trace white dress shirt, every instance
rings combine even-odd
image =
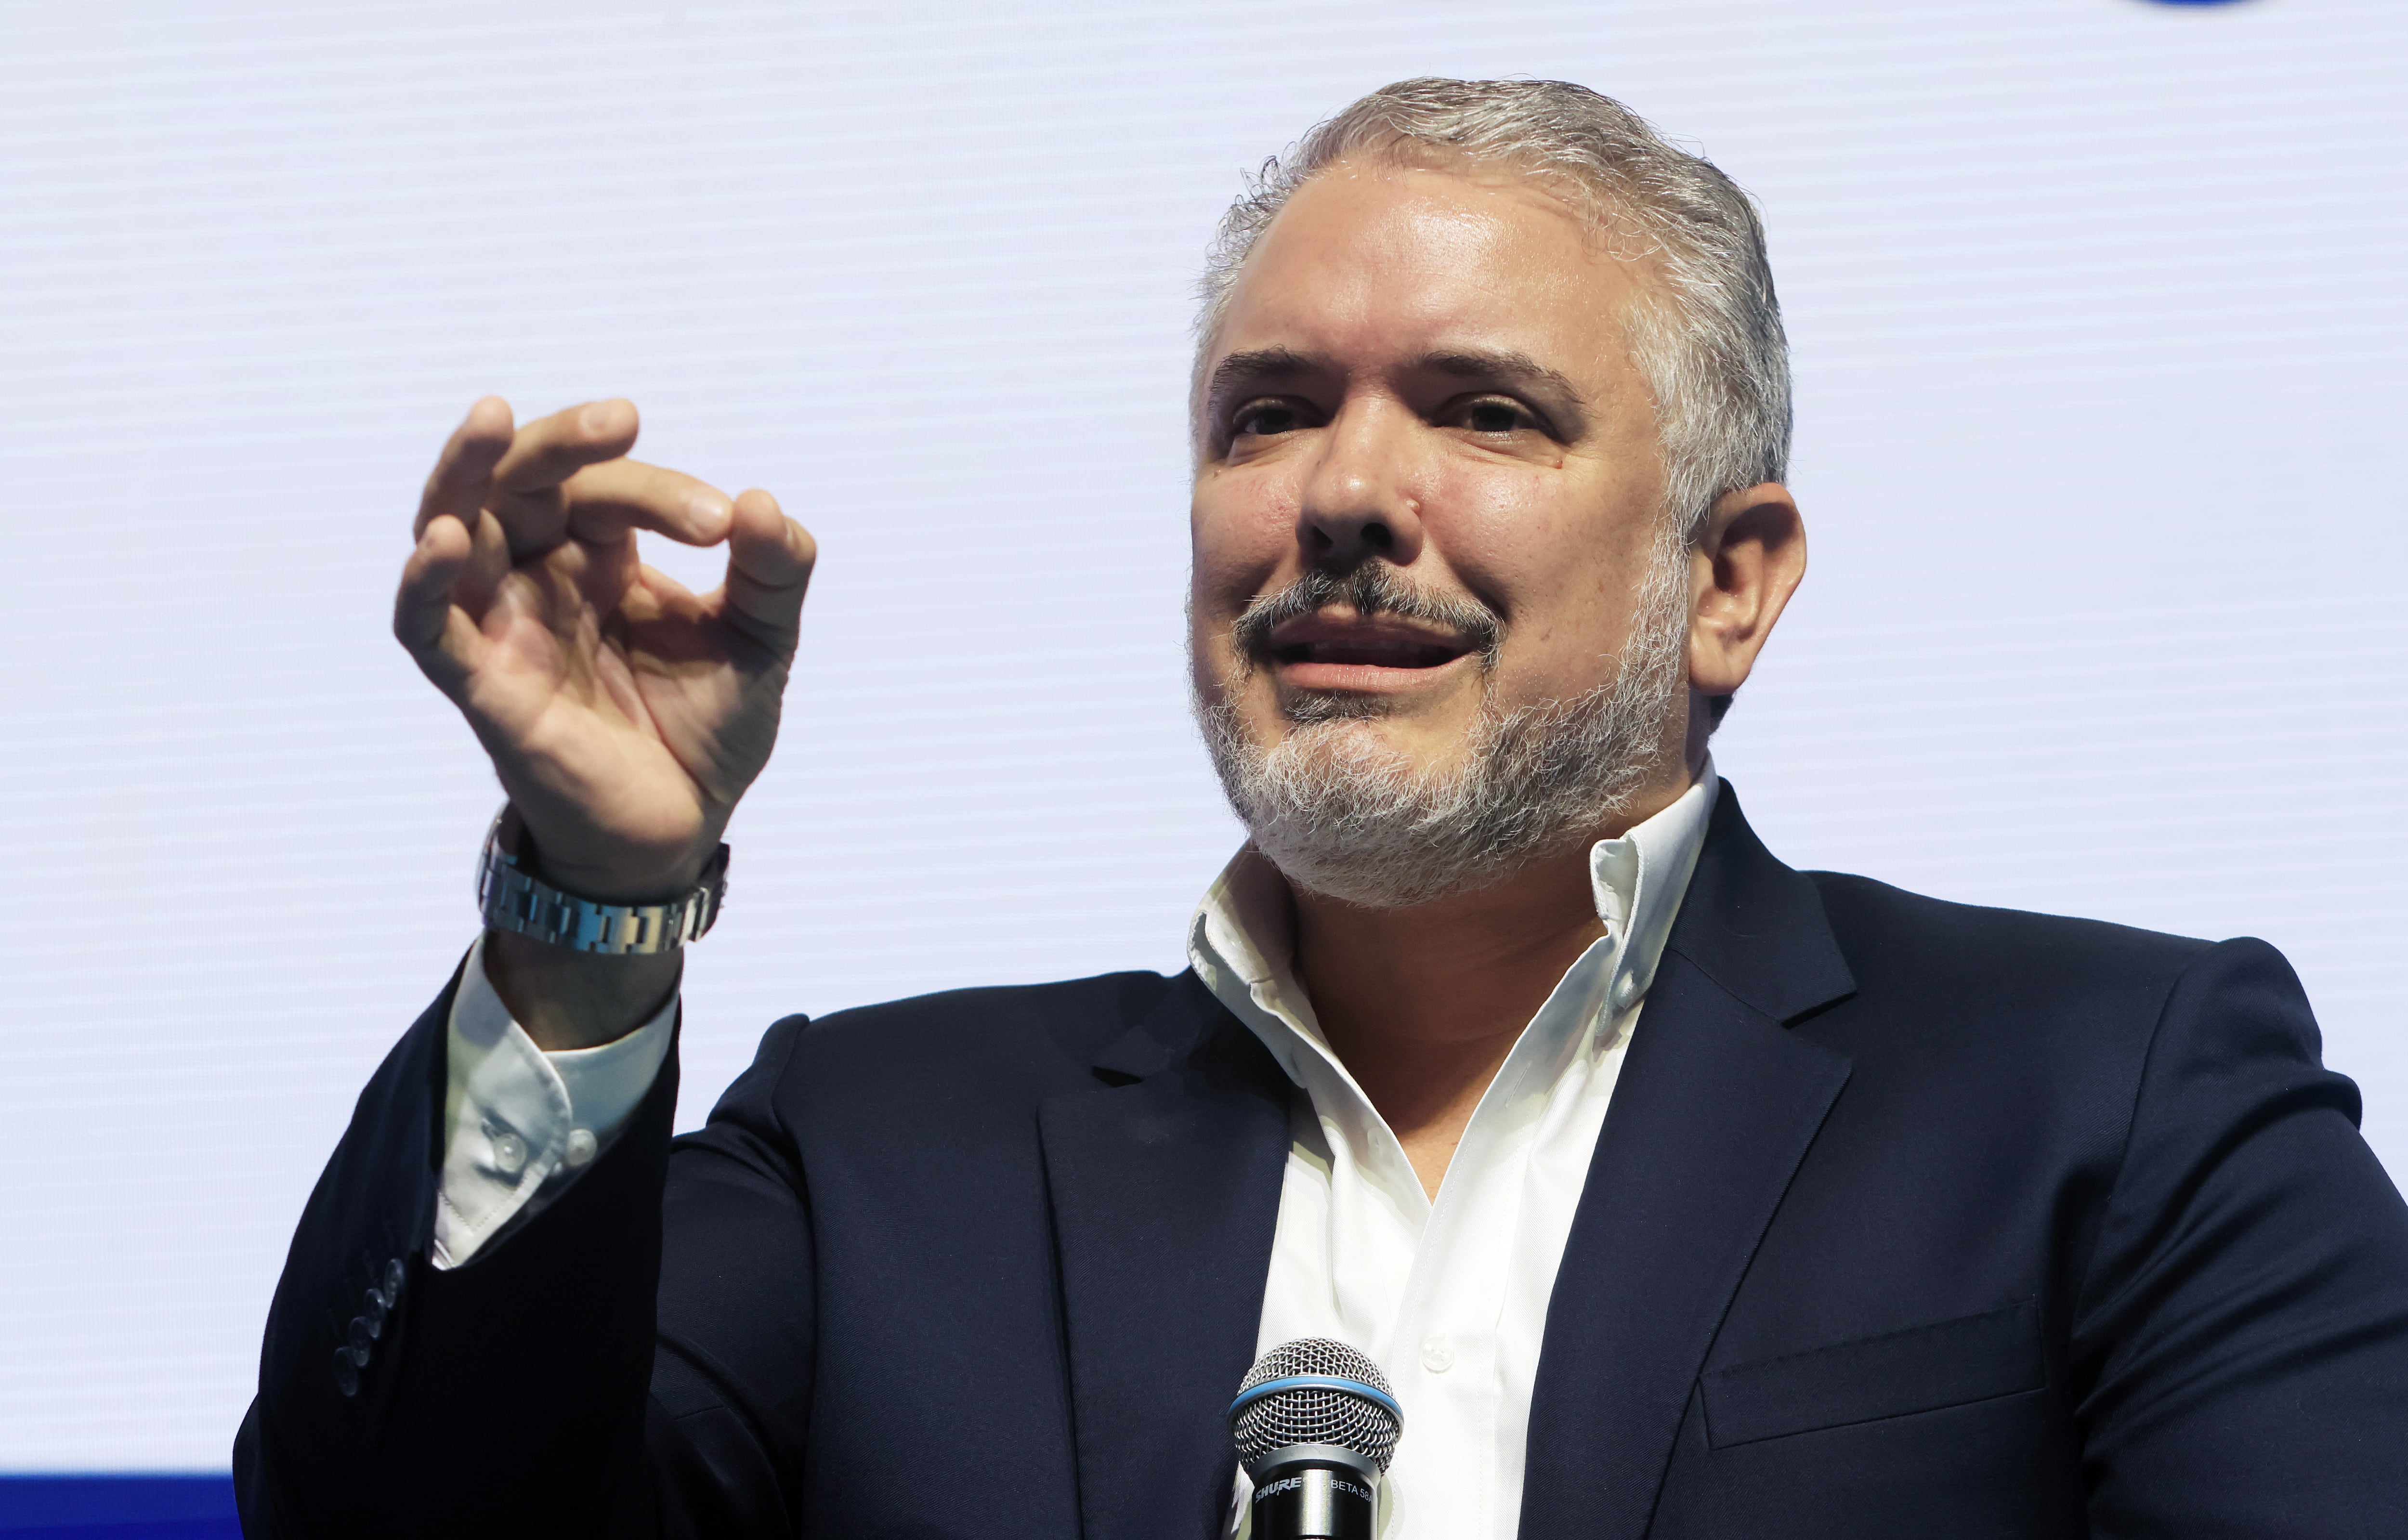
[[[1303,1336],[1337,1337],[1365,1350],[1387,1374],[1403,1410],[1403,1434],[1382,1489],[1378,1531],[1383,1540],[1509,1540],[1518,1530],[1529,1406],[1551,1293],[1598,1133],[1644,996],[1702,845],[1718,784],[1710,763],[1697,784],[1667,809],[1590,851],[1593,897],[1607,932],[1571,965],[1518,1039],[1471,1116],[1433,1203],[1396,1135],[1321,1036],[1311,1004],[1292,975],[1292,912],[1285,884],[1260,858],[1242,852],[1209,891],[1191,926],[1190,960],[1213,994],[1254,1031],[1311,1100],[1298,1113],[1284,1177],[1256,1350]],[[1251,1485],[1240,1471],[1229,1529],[1243,1534]]]
[[[640,1103],[666,1057],[678,1005],[675,997],[639,1029],[608,1044],[584,1049],[544,1052],[514,1020],[487,978],[480,936],[465,963],[449,1022],[445,1148],[430,1260],[438,1270],[462,1265],[515,1222],[538,1213],[595,1157]]]
[[[1200,979],[1256,1034],[1307,1097],[1295,1118],[1257,1340],[1259,1352],[1303,1335],[1352,1342],[1383,1367],[1404,1410],[1403,1434],[1381,1493],[1381,1540],[1507,1540],[1517,1533],[1530,1399],[1555,1277],[1631,1033],[1703,843],[1718,786],[1713,764],[1673,806],[1589,852],[1594,900],[1607,934],[1583,951],[1526,1028],[1474,1111],[1433,1203],[1395,1134],[1326,1044],[1294,974],[1292,903],[1282,878],[1256,856],[1241,851],[1209,890],[1191,920],[1188,955]],[[666,1056],[676,1003],[629,1035],[596,1048],[545,1054],[509,1017],[483,974],[480,944],[466,965],[451,1019],[445,1160],[433,1256],[437,1267],[456,1266],[556,1196],[635,1109]],[[1240,1471],[1228,1531],[1244,1534],[1251,1486]]]

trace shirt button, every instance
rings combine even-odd
[[[494,1165],[504,1176],[515,1178],[523,1169],[529,1155],[523,1138],[515,1133],[504,1131],[492,1138],[492,1154]]]
[[[1442,1334],[1431,1334],[1424,1339],[1421,1348],[1421,1362],[1426,1370],[1434,1374],[1445,1373],[1454,1363],[1454,1355],[1447,1338]]]
[[[572,1130],[566,1137],[564,1153],[566,1163],[572,1168],[580,1167],[592,1160],[597,1149],[597,1139],[590,1130],[580,1127]]]

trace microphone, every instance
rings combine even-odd
[[[1401,1432],[1401,1412],[1390,1385],[1369,1357],[1344,1342],[1303,1337],[1266,1352],[1248,1373],[1228,1413],[1240,1458],[1254,1482],[1251,1531],[1254,1540],[1372,1540],[1376,1491]]]

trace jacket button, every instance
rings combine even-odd
[[[354,1317],[351,1322],[348,1346],[351,1356],[359,1366],[366,1367],[376,1333],[364,1317]]]
[[[386,1265],[383,1273],[384,1292],[388,1308],[396,1301],[405,1280],[407,1269],[402,1259],[394,1257]]]
[[[358,1369],[352,1361],[347,1348],[339,1348],[335,1352],[335,1379],[339,1394],[346,1398],[355,1397],[360,1387]]]

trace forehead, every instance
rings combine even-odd
[[[1577,213],[1539,178],[1507,166],[1446,169],[1341,162],[1315,176],[1294,193],[1245,260],[1213,339],[1211,355],[1278,345],[1367,365],[1458,346],[1511,349],[1568,371],[1612,372],[1626,361],[1622,321],[1641,281],[1633,263],[1613,256]]]

